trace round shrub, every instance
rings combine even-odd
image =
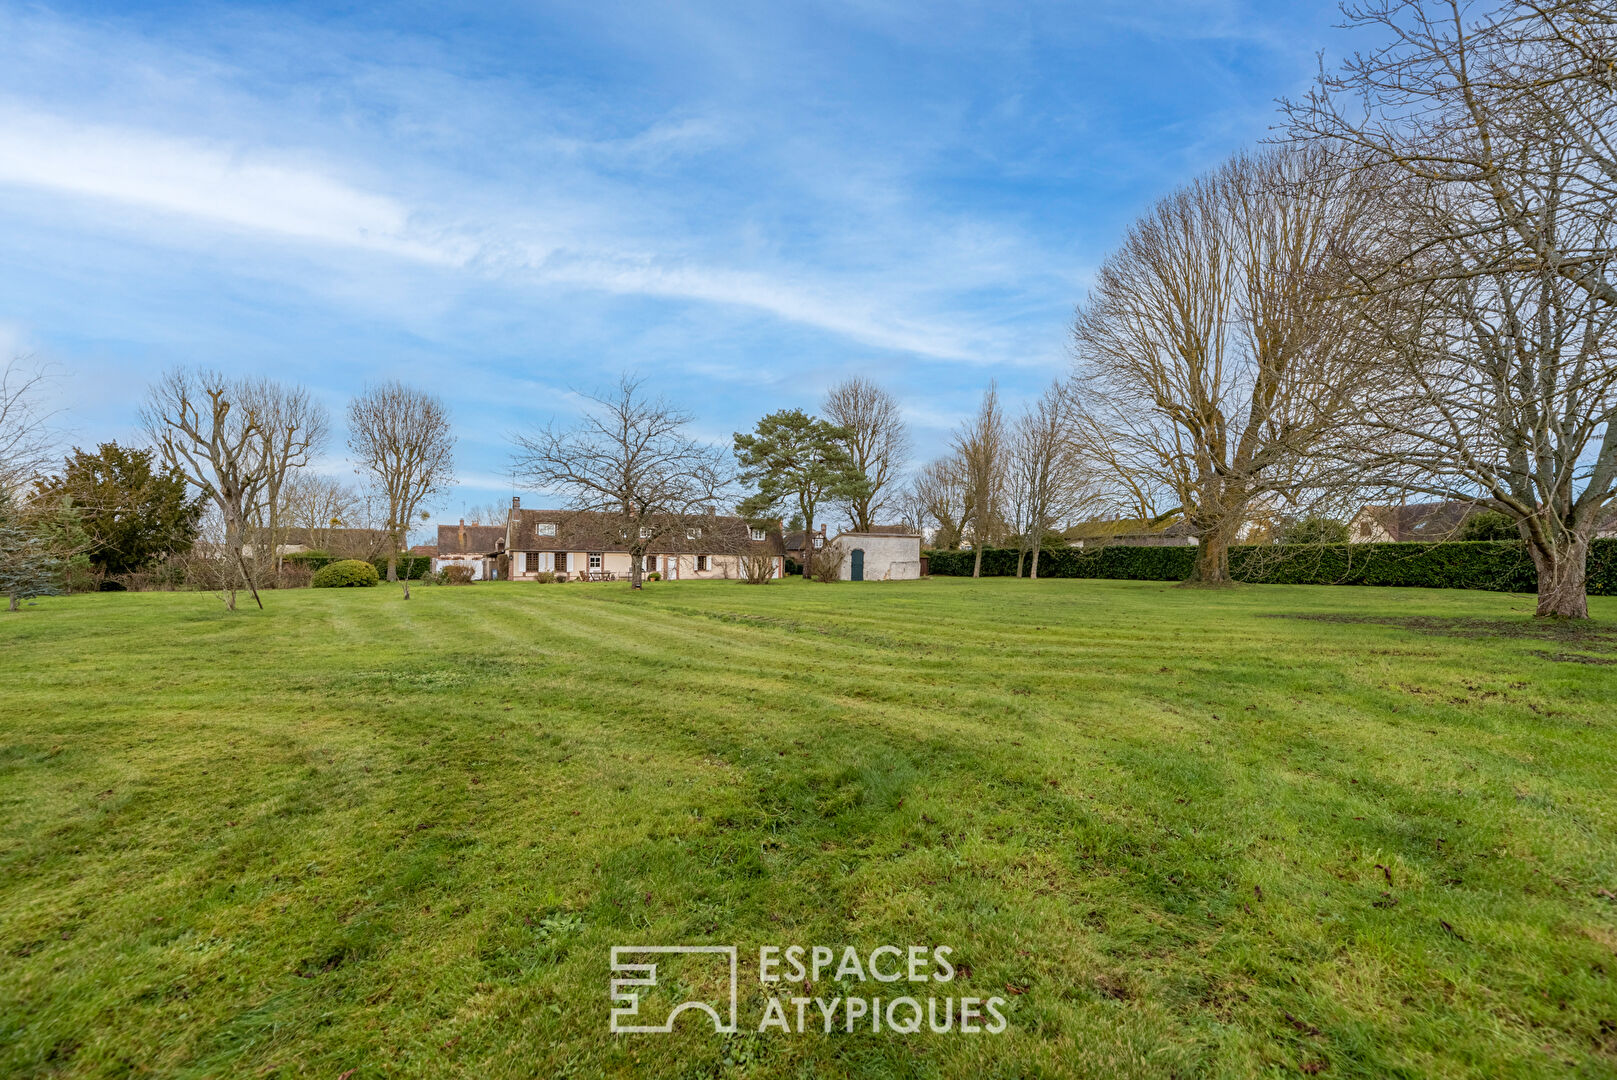
[[[380,579],[376,569],[367,561],[348,559],[330,563],[315,572],[310,583],[313,588],[365,587],[377,586]]]

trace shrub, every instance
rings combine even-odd
[[[554,583],[559,580],[558,575],[552,571],[540,571],[535,574],[534,579],[536,583]],[[562,579],[566,576],[562,574]]]
[[[328,564],[315,573],[310,581],[313,588],[368,587],[376,586],[379,582],[380,578],[374,566],[368,562],[350,559],[336,561]]]
[[[1459,529],[1456,539],[1460,541],[1513,541],[1521,539],[1521,535],[1513,521],[1506,515],[1498,511],[1487,510],[1475,513],[1466,518]]]
[[[766,584],[774,580],[775,566],[774,556],[749,552],[740,556],[740,569],[742,580],[749,584]]]
[[[440,581],[447,585],[470,585],[474,579],[474,571],[472,567],[461,565],[450,565],[442,568],[438,575]]]
[[[645,575],[645,580],[650,581],[659,581],[663,579],[660,571],[652,571]]]
[[[841,565],[843,553],[837,545],[832,543],[814,554],[812,579],[818,582],[827,583],[841,581]]]

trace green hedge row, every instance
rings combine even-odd
[[[1231,575],[1243,582],[1273,584],[1322,584],[1469,589],[1526,593],[1536,592],[1536,573],[1522,541],[1478,541],[1471,542],[1232,546]],[[1192,571],[1196,547],[1142,547],[1115,545],[1098,548],[1047,550],[1040,556],[1040,576],[1173,581],[1185,580]],[[1593,541],[1588,562],[1588,594],[1617,596],[1617,538]],[[971,551],[929,551],[929,570],[932,575],[970,576],[974,557]],[[1013,549],[984,548],[982,573],[986,576],[1015,576],[1018,553]]]
[[[431,557],[425,556],[399,555],[397,565],[399,576],[411,580],[419,580],[431,571]],[[307,551],[288,554],[283,557],[286,563],[304,567],[316,571],[335,561],[340,561],[337,557],[324,552]],[[379,556],[368,560],[385,580],[387,564],[387,556]]]

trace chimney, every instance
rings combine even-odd
[[[520,496],[512,496],[512,510],[520,509]]]

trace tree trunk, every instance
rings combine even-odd
[[[981,577],[982,545],[974,538],[973,548],[974,554],[974,560],[972,577],[975,579]]]
[[[1528,547],[1537,571],[1538,598],[1535,616],[1549,618],[1588,619],[1586,579],[1589,542],[1587,538],[1563,536],[1560,544],[1546,548],[1530,541]]]
[[[812,579],[815,550],[815,542],[814,526],[811,514],[805,508],[804,515],[805,526],[804,537],[804,555],[803,576],[805,580]]]
[[[16,612],[20,610],[19,605],[19,594],[14,592],[9,594],[9,606],[8,610],[12,612]]]
[[[1018,552],[1018,559],[1016,575],[1018,579],[1023,577],[1024,566],[1026,558],[1026,547],[1019,545]]]
[[[1198,549],[1192,573],[1182,584],[1189,586],[1223,587],[1235,584],[1229,569],[1229,550],[1231,537],[1235,524],[1229,516],[1217,520],[1209,527],[1201,528],[1198,540]]]
[[[644,552],[631,550],[631,588],[641,590],[644,561]]]
[[[1038,576],[1038,563],[1042,544],[1033,548],[1032,557],[1030,579],[1037,580]]]

